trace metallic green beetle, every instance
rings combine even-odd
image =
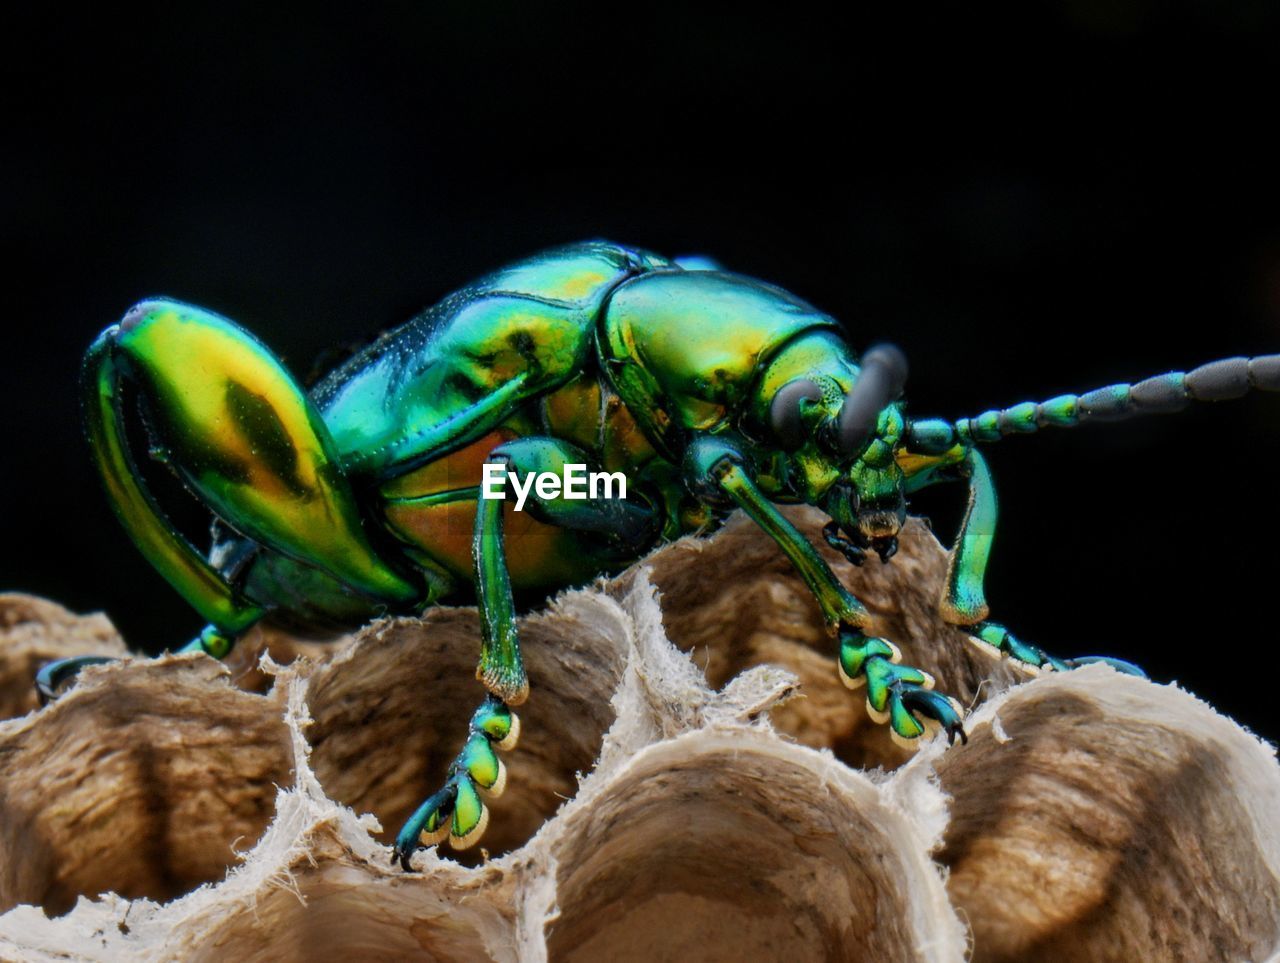
[[[308,630],[353,626],[384,612],[414,613],[442,601],[476,600],[484,626],[477,675],[487,692],[443,787],[416,811],[398,835],[394,855],[407,868],[415,848],[448,839],[456,849],[474,844],[488,823],[484,799],[501,793],[506,777],[497,751],[514,747],[520,727],[512,710],[529,695],[516,632],[513,590],[551,592],[621,568],[664,540],[709,529],[738,507],[775,540],[812,591],[835,639],[838,673],[849,688],[867,686],[867,711],[908,744],[937,726],[963,738],[962,708],[920,670],[902,664],[893,642],[866,634],[870,615],[775,505],[807,502],[829,515],[825,539],[857,565],[871,549],[886,563],[894,553],[909,493],[940,481],[964,480],[970,493],[939,607],[945,620],[1029,668],[1066,670],[1083,661],[1055,659],[988,620],[982,584],[997,515],[988,467],[975,446],[1014,433],[1182,408],[1190,401],[1235,398],[1253,388],[1280,391],[1280,355],[1217,362],[1195,369],[952,421],[909,419],[899,398],[907,367],[898,349],[880,345],[858,358],[836,321],[776,287],[695,262],[680,262],[599,241],[554,250],[497,271],[378,339],[306,393],[261,342],[222,316],[164,299],[140,303],[93,343],[85,364],[87,430],[113,507],[142,552],[210,624],[185,649],[223,658],[238,636],[261,618]],[[136,411],[147,431],[151,456],[169,465],[216,518],[214,545],[206,557],[174,529],[147,487],[130,447],[125,419]],[[504,501],[481,496],[483,465],[509,470],[504,486],[572,464],[625,475],[626,497],[569,498],[549,487],[531,493],[528,512],[504,512]],[[101,659],[84,658],[47,665],[38,682],[46,696],[82,665]]]

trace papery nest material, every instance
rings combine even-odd
[[[1263,960],[1280,951],[1280,769],[1271,748],[1184,691],[1094,667],[1031,679],[989,657],[935,615],[946,555],[921,523],[909,523],[892,565],[832,563],[905,654],[966,703],[984,701],[968,719],[969,745],[947,749],[939,739],[912,756],[891,743],[835,674],[833,646],[805,589],[767,538],[739,517],[713,537],[669,545],[617,579],[564,595],[520,625],[533,688],[519,748],[508,755],[508,792],[495,803],[483,854],[420,853],[410,875],[390,866],[389,834],[439,779],[481,694],[473,676],[479,629],[474,609],[434,609],[421,619],[382,620],[328,649],[255,634],[230,670],[196,655],[90,667],[65,697],[35,713],[28,685],[43,658],[124,650],[102,616],[80,618],[30,596],[0,597],[0,692],[11,719],[0,727],[0,958],[28,960],[476,960],[834,959],[921,960]],[[803,509],[792,515],[820,544],[818,516]]]

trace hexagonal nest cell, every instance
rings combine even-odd
[[[409,874],[391,864],[390,836],[440,783],[483,693],[473,676],[480,629],[475,609],[434,609],[417,619],[381,620],[327,647],[256,630],[225,666],[199,655],[127,660],[87,669],[55,703],[38,709],[30,682],[42,661],[73,654],[126,654],[109,622],[23,595],[0,596],[0,958],[28,960],[665,960],[926,960],[1265,959],[1280,951],[1280,769],[1271,748],[1180,689],[1119,674],[1104,666],[1029,677],[990,656],[936,616],[947,556],[922,524],[910,522],[894,562],[854,569],[825,549],[816,512],[791,513],[874,616],[876,629],[972,709],[967,746],[930,741],[913,755],[890,742],[834,672],[834,645],[803,585],[768,538],[738,516],[714,536],[672,543],[617,578],[562,595],[519,624],[533,695],[519,710],[523,732],[482,844],[468,851],[420,851]]]

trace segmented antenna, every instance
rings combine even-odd
[[[791,451],[800,447],[805,441],[801,405],[803,401],[816,402],[822,399],[822,389],[810,379],[798,379],[787,383],[777,391],[770,408],[770,423],[776,438],[785,450]]]
[[[847,395],[837,420],[835,438],[839,452],[849,455],[860,453],[874,429],[881,410],[900,395],[907,376],[907,361],[902,351],[892,344],[882,343],[871,347],[862,357],[859,377]]]
[[[907,447],[921,453],[942,453],[957,443],[983,443],[996,441],[1007,435],[1033,433],[1045,427],[1072,427],[1086,423],[1121,420],[1140,415],[1173,413],[1182,410],[1193,401],[1219,401],[1240,398],[1252,390],[1280,392],[1280,353],[1252,358],[1237,357],[1210,362],[1189,372],[1171,372],[1155,376],[1135,384],[1119,383],[1080,395],[1065,394],[1040,403],[1024,402],[1005,409],[987,411],[975,417],[950,423],[937,419],[915,422],[908,428]]]

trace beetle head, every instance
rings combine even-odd
[[[904,475],[895,458],[906,427],[899,398],[908,369],[902,351],[890,345],[879,345],[868,350],[858,365],[843,365],[843,370],[812,368],[807,375],[795,376],[776,389],[769,404],[769,423],[772,434],[785,453],[785,475],[793,494],[821,508],[835,521],[846,537],[860,547],[870,546],[886,559],[896,550],[896,537],[906,518]]]

